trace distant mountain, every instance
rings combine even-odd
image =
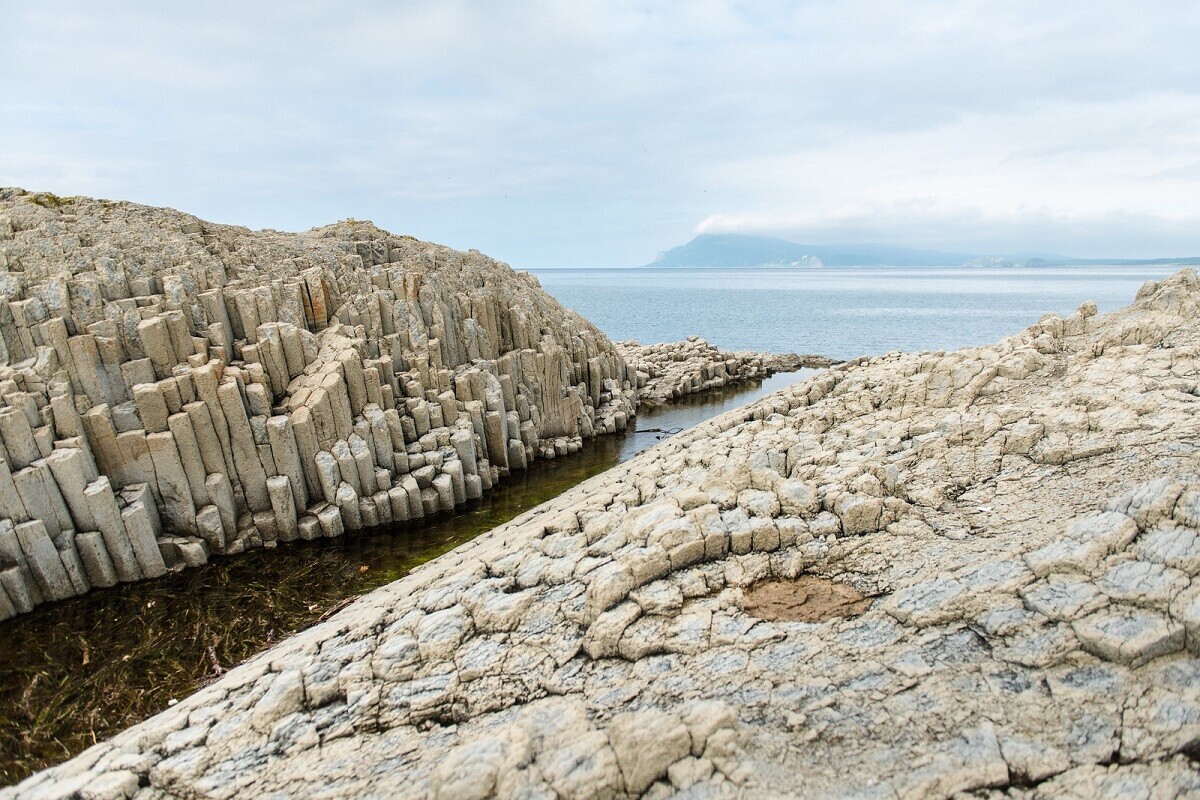
[[[975,254],[932,251],[873,244],[853,245],[804,245],[776,238],[735,234],[701,234],[686,244],[661,253],[650,266],[656,268],[726,268],[776,266],[848,266],[871,265],[911,266],[958,266],[972,258]]]
[[[736,234],[701,234],[686,244],[661,253],[647,268],[714,268],[860,266],[967,266],[971,267],[1124,265],[1200,265],[1200,257],[1135,260],[1127,259],[1082,259],[1050,253],[1023,252],[1006,255],[936,251],[875,244],[845,245],[816,245],[800,244],[777,238]]]

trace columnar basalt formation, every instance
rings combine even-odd
[[[659,405],[676,399],[742,382],[765,379],[777,372],[789,372],[804,368],[825,368],[837,362],[822,356],[749,352],[725,352],[696,335],[682,341],[643,345],[634,340],[616,342],[615,346],[635,375],[639,392],[639,403],[649,406]]]
[[[4,793],[0,798],[269,796],[445,798],[802,797],[1171,797],[1200,795],[1195,760],[1200,724],[1200,279],[1187,271],[1142,290],[1132,308],[1101,318],[1089,304],[1067,319],[1053,316],[991,347],[948,353],[897,354],[847,363],[682,433],[361,599],[333,618],[250,660],[177,706]],[[801,592],[840,583],[850,587],[807,622],[763,615],[757,589],[768,580],[774,593],[791,580]]]
[[[98,587],[162,575],[172,567],[202,563],[211,555],[425,517],[478,498],[503,476],[541,458],[576,452],[586,437],[621,430],[634,412],[635,388],[621,356],[596,328],[543,293],[535,279],[472,251],[465,254],[349,220],[297,235],[216,225],[167,209],[0,189],[0,571],[0,619]]]

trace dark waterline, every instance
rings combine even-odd
[[[351,599],[402,577],[416,566],[446,552],[659,442],[658,434],[631,432],[592,440],[574,457],[533,464],[527,472],[512,476],[486,498],[459,512],[421,524],[391,527],[332,540],[299,543],[215,560],[206,566],[151,581],[125,585],[54,604],[0,624],[0,784],[13,783],[42,768],[61,761],[162,710],[231,667],[280,640],[310,626]],[[807,370],[692,398],[644,413],[637,420],[638,429],[688,427],[801,379]]]

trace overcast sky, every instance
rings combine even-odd
[[[485,252],[519,267],[635,265],[701,232],[758,232],[810,243],[876,242],[982,252],[1051,251],[1080,256],[1200,255],[1200,2],[1056,2],[840,0],[836,2],[454,2],[36,2],[0,0],[0,185],[168,205],[220,222],[297,231],[352,216],[401,233]]]

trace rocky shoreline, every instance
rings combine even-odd
[[[779,372],[793,372],[803,368],[824,368],[835,365],[837,361],[819,355],[777,354],[750,352],[725,352],[696,335],[679,342],[643,345],[634,340],[618,341],[613,344],[636,376],[639,406],[651,407],[684,397],[748,381],[765,379]]]
[[[0,502],[0,619],[28,611],[39,604],[205,562],[209,556],[421,518],[461,507],[531,461],[574,453],[589,436],[622,430],[635,412],[635,389],[620,355],[597,329],[544,293],[534,279],[474,252],[461,253],[351,220],[297,235],[217,225],[168,209],[3,189],[0,193]]]
[[[1200,735],[1200,343],[1200,279],[1187,270],[1142,290],[1132,307],[1101,318],[1089,303],[1067,319],[1052,316],[993,346],[950,353],[897,354],[848,362],[678,435],[361,599],[331,619],[263,653],[164,713],[10,790],[2,798],[83,797],[387,796],[392,797],[950,797],[1173,797],[1200,793],[1194,758]],[[805,593],[795,604],[821,611],[795,620],[747,597],[769,580]]]
[[[485,257],[386,233],[367,222],[348,221],[297,234],[216,225],[173,210],[0,188],[0,489],[0,621],[56,600],[205,563],[212,556],[432,517],[478,499],[498,481],[534,461],[575,454],[591,436],[621,432],[637,412],[637,378],[605,335],[542,291],[535,278]],[[729,368],[741,378],[779,367],[753,354],[724,354],[706,345],[670,367],[669,378],[696,391],[722,384],[712,377]]]

